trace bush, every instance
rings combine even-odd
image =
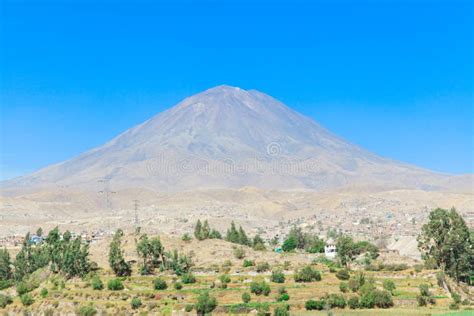
[[[27,293],[31,291],[32,289],[27,283],[22,281],[23,282],[19,282],[16,286],[16,290],[18,295],[20,296]]]
[[[308,265],[294,274],[294,278],[296,282],[308,282],[319,281],[321,280],[321,276],[320,272],[314,269],[310,266]]]
[[[361,308],[374,308],[375,305],[374,296],[372,292],[362,296],[360,299],[360,303],[359,304]]]
[[[326,302],[323,300],[307,300],[305,304],[305,309],[308,310],[322,310],[325,308]]]
[[[349,280],[350,276],[349,271],[345,269],[343,269],[339,270],[336,274],[336,277],[341,280]]]
[[[449,309],[452,310],[458,310],[459,308],[459,304],[454,303],[456,302],[451,302],[449,306]]]
[[[221,275],[219,278],[220,282],[223,284],[227,284],[231,282],[231,277],[230,279],[229,275],[223,274],[225,275]]]
[[[421,264],[415,264],[414,267],[415,272],[419,273],[422,272],[423,269],[423,265]]]
[[[359,288],[359,282],[355,279],[350,279],[348,283],[348,285],[349,289],[353,292],[357,292]]]
[[[289,310],[289,305],[285,305],[287,304],[281,306],[277,306],[274,310],[274,315],[277,316],[288,316],[290,315]]]
[[[181,239],[186,242],[192,241],[190,240],[192,239],[191,236],[187,233],[183,234],[183,235]]]
[[[132,309],[139,309],[142,305],[142,304],[141,300],[137,297],[136,297],[131,300],[131,305]]]
[[[10,280],[0,280],[0,290],[1,290],[11,287],[13,284],[14,283]]]
[[[396,288],[395,284],[392,280],[388,279],[387,279],[383,281],[383,288],[389,292],[393,294],[393,292]]]
[[[43,298],[46,298],[48,294],[48,290],[46,288],[42,288],[40,292],[40,296]]]
[[[108,281],[108,289],[113,291],[117,291],[125,289],[124,288],[124,286],[121,280],[116,278],[117,279],[112,279]]]
[[[28,306],[33,304],[34,302],[34,300],[30,293],[27,293],[20,296],[21,303],[25,306]]]
[[[285,281],[285,277],[284,273],[280,270],[274,270],[273,272],[272,270],[271,280],[272,282],[277,283],[284,283]]]
[[[284,301],[288,301],[290,298],[288,294],[286,293],[284,293],[280,295],[277,299],[277,301],[281,302]]]
[[[182,283],[187,284],[189,284],[196,283],[196,279],[194,275],[191,273],[186,273],[182,275],[181,279]]]
[[[78,314],[81,316],[93,316],[97,314],[97,311],[93,306],[89,305],[87,306],[81,306],[79,309]]]
[[[271,290],[269,286],[265,281],[257,282],[256,283],[255,281],[250,284],[250,289],[251,293],[253,293],[257,295],[262,295],[268,296],[271,291]]]
[[[341,292],[346,293],[349,291],[349,288],[347,283],[346,282],[342,282],[339,284],[339,288]]]
[[[181,290],[183,287],[182,283],[178,282],[174,283],[174,288],[177,290]]]
[[[459,304],[461,303],[461,296],[457,293],[453,292],[452,294],[452,298],[454,302],[454,303]]]
[[[257,264],[256,269],[256,270],[258,273],[265,272],[270,270],[270,266],[268,262],[264,262]]]
[[[5,307],[13,302],[12,298],[10,296],[6,295],[0,293],[0,308],[5,308]]]
[[[154,289],[157,290],[163,290],[167,289],[167,284],[165,280],[158,278],[156,280],[155,278],[153,285],[154,283]]]
[[[245,256],[245,251],[243,247],[236,247],[234,250],[234,254],[235,258],[239,259],[243,259]]]
[[[185,307],[185,311],[189,313],[190,312],[194,309],[194,305],[191,304],[187,304]]]
[[[255,261],[247,259],[246,258],[243,262],[243,267],[248,267],[255,266]]]
[[[330,294],[327,300],[327,304],[331,307],[329,308],[343,308],[346,306],[346,302],[344,298],[341,294]]]
[[[102,280],[98,277],[100,276],[95,275],[92,279],[91,282],[92,288],[95,290],[102,290],[104,286]]]
[[[197,302],[195,305],[195,308],[198,315],[203,315],[211,313],[217,306],[218,304],[216,298],[213,297],[208,294],[210,293],[206,291],[199,295]]]
[[[360,304],[359,306],[359,298],[357,296],[353,296],[348,299],[347,304],[351,309],[355,309],[359,308]]]
[[[251,296],[248,292],[244,292],[242,295],[242,297],[241,297],[243,302],[247,304],[248,303],[251,301]]]
[[[381,308],[388,308],[393,306],[394,304],[392,299],[392,295],[387,291],[375,290],[374,292],[373,290],[374,299],[374,303],[376,307]]]

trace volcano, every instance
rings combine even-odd
[[[256,90],[248,90],[222,85],[205,91],[187,98],[175,106],[128,130],[100,147],[95,148],[67,161],[50,166],[28,175],[3,182],[3,191],[29,190],[66,187],[96,190],[98,181],[105,182],[113,188],[143,188],[159,191],[175,191],[208,188],[237,188],[251,186],[264,189],[287,190],[303,189],[317,191],[350,187],[416,188],[426,190],[441,190],[453,185],[458,177],[433,172],[378,156],[335,135],[313,120],[298,113],[272,97]]]

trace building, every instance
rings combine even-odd
[[[335,257],[337,253],[336,250],[336,246],[335,242],[331,239],[330,239],[326,241],[326,244],[324,248],[325,254],[326,257],[331,259]]]

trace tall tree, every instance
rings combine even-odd
[[[7,249],[5,247],[4,249],[0,249],[0,280],[9,280],[13,277],[11,266],[11,262],[10,255]]]
[[[472,235],[464,220],[454,207],[449,211],[445,209],[437,208],[430,213],[428,223],[422,226],[422,230],[418,238],[418,247],[422,254],[424,260],[434,260],[437,266],[443,270],[457,281],[463,280],[467,280],[470,274],[474,274],[474,253]]]
[[[354,260],[355,256],[359,254],[359,249],[356,245],[351,237],[346,235],[343,235],[338,238],[336,243],[337,255],[342,265],[346,266],[346,267],[350,265],[350,263]]]
[[[195,226],[194,235],[197,240],[202,240],[202,225],[200,220],[198,218],[198,220]]]
[[[234,243],[239,243],[239,233],[236,228],[235,224],[232,220],[231,225],[231,227],[227,230],[226,239],[228,241]]]
[[[121,240],[123,236],[123,231],[120,229],[118,229],[114,236],[109,249],[109,264],[111,268],[117,276],[127,276],[131,275],[131,267],[129,263],[125,261],[123,251],[121,247]]]

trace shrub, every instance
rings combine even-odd
[[[360,287],[359,292],[360,295],[365,295],[375,290],[375,286],[371,283],[366,283]]]
[[[223,274],[225,275],[221,275],[219,278],[219,280],[220,280],[222,284],[227,284],[231,282],[231,277],[230,279],[229,275]]]
[[[272,273],[271,277],[271,281],[275,283],[284,283],[285,281],[285,277],[284,273],[280,270],[273,270]]]
[[[167,284],[165,280],[158,278],[156,280],[155,278],[153,285],[154,283],[154,289],[157,290],[163,290],[167,289]]]
[[[394,304],[392,299],[392,295],[387,291],[375,290],[374,292],[373,290],[374,299],[374,303],[376,307],[381,308],[388,308],[393,306]]]
[[[251,293],[253,293],[257,295],[262,295],[268,296],[271,291],[271,290],[269,286],[265,281],[257,282],[256,283],[255,281],[250,284],[250,289]]]
[[[349,291],[349,288],[347,283],[346,282],[342,282],[339,284],[339,288],[341,292],[346,293]]]
[[[348,299],[347,304],[351,309],[355,309],[359,308],[359,298],[357,296],[353,296]]]
[[[248,267],[255,266],[255,261],[248,259],[244,259],[243,263],[243,267]]]
[[[192,241],[191,240],[191,236],[187,233],[183,234],[183,235],[181,239],[186,242]]]
[[[13,284],[14,283],[10,280],[0,280],[0,290],[1,290],[11,287]]]
[[[461,296],[457,293],[453,292],[452,294],[452,298],[454,302],[454,303],[459,304],[461,303]]]
[[[319,281],[321,280],[321,276],[320,272],[314,269],[310,266],[308,265],[294,274],[294,278],[296,282],[308,282]]]
[[[383,282],[383,288],[389,292],[393,294],[393,292],[396,288],[395,284],[392,280],[388,279],[385,279]]]
[[[414,267],[415,272],[419,273],[422,272],[423,269],[423,265],[421,264],[415,264]]]
[[[213,297],[208,294],[210,293],[206,291],[199,295],[199,296],[195,305],[195,308],[198,315],[203,315],[211,313],[217,306],[218,304],[216,298]]]
[[[181,290],[183,287],[182,283],[178,282],[174,283],[174,288],[177,290]]]
[[[305,309],[308,310],[322,310],[325,308],[326,302],[323,300],[307,300],[305,304]]]
[[[181,279],[182,283],[187,284],[189,284],[196,283],[196,279],[194,275],[191,273],[186,273],[182,275]]]
[[[268,262],[264,262],[257,264],[256,269],[256,270],[258,273],[265,272],[270,270],[270,266]]]
[[[245,303],[249,303],[251,300],[251,296],[248,292],[244,292],[242,295],[242,297],[241,297],[243,302]]]
[[[417,296],[417,301],[419,306],[425,306],[429,304],[435,304],[435,300],[432,296],[431,292],[429,290],[429,285],[427,284],[421,284],[419,287],[420,295]]]
[[[191,304],[187,304],[185,307],[185,311],[189,313],[190,312],[194,309],[194,305]]]
[[[353,292],[357,292],[359,288],[359,283],[358,281],[354,279],[350,279],[348,283],[348,285],[349,289]]]
[[[13,302],[12,298],[10,296],[6,295],[0,293],[0,308],[5,308],[5,307]]]
[[[102,290],[104,286],[102,280],[98,277],[100,276],[95,275],[92,279],[91,282],[92,288],[95,290]]]
[[[346,306],[346,302],[344,298],[341,294],[330,294],[327,300],[328,305],[332,308],[343,308]]]
[[[235,248],[233,253],[234,253],[235,258],[239,259],[243,259],[245,256],[245,251],[243,247],[237,247]]]
[[[88,306],[81,306],[78,311],[78,314],[81,316],[93,316],[97,314],[97,310],[92,306],[90,305],[86,305]]]
[[[40,292],[40,296],[43,298],[46,298],[48,294],[48,290],[46,288],[42,288]]]
[[[108,281],[108,285],[107,285],[109,290],[116,291],[123,290],[124,288],[124,286],[121,280],[117,278],[116,279],[112,279]]]
[[[459,308],[459,304],[455,303],[456,302],[451,302],[449,306],[449,309],[452,310],[458,310]]]
[[[27,293],[20,296],[21,303],[25,306],[28,306],[33,304],[34,302],[34,300],[30,293]]]
[[[288,301],[290,298],[288,294],[286,293],[284,293],[280,295],[277,299],[277,301],[281,302],[284,301]]]
[[[341,280],[349,280],[350,276],[348,270],[344,269],[339,270],[336,274],[336,277]]]
[[[132,309],[139,309],[142,305],[142,304],[141,300],[137,297],[136,297],[131,300],[131,305]]]
[[[277,316],[288,316],[290,315],[289,310],[289,305],[285,304],[286,305],[283,305],[275,307],[274,311],[274,315]]]
[[[32,290],[30,286],[25,282],[19,282],[16,286],[16,290],[19,296],[20,296],[29,292]]]
[[[359,304],[361,308],[373,308],[375,305],[374,296],[372,292],[362,296],[360,299],[360,304]]]

